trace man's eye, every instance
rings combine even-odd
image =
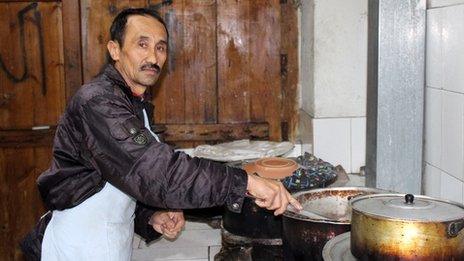
[[[163,51],[163,52],[167,49],[163,46],[158,46],[157,49],[159,51]]]
[[[148,46],[146,43],[142,42],[138,44],[140,45],[138,46],[145,48]]]

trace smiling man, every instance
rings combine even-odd
[[[161,142],[151,130],[153,108],[146,96],[147,89],[156,83],[168,55],[168,34],[164,22],[156,12],[148,9],[126,9],[116,16],[110,29],[111,39],[107,45],[112,61],[97,78],[81,87],[68,105],[55,134],[52,166],[38,178],[38,186],[44,201],[50,212],[41,219],[36,229],[27,237],[22,246],[30,259],[55,260],[130,260],[132,251],[132,240],[134,231],[149,241],[162,235],[174,239],[185,224],[181,209],[201,208],[225,205],[232,211],[239,212],[247,191],[256,198],[256,203],[279,214],[283,213],[289,203],[301,207],[284,188],[281,183],[246,174],[244,170],[228,167],[212,161],[191,157],[181,152],[176,152],[169,146]]]

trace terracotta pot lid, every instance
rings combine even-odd
[[[285,158],[272,157],[270,158],[263,158],[251,163],[249,163],[243,166],[243,169],[249,174],[257,173],[259,176],[267,178],[278,179],[282,179],[286,177],[291,176],[294,171],[298,169],[298,164],[293,160]]]

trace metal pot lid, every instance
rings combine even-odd
[[[435,222],[450,221],[464,218],[464,205],[450,201],[442,200],[424,196],[415,196],[411,194],[376,194],[357,197],[351,200],[350,204],[354,210],[358,211],[365,214],[384,218],[417,221]]]

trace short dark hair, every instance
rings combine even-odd
[[[164,27],[169,38],[167,27],[164,21],[157,11],[147,8],[127,8],[120,12],[114,19],[110,28],[110,36],[112,41],[117,41],[122,47],[124,42],[125,30],[128,18],[133,15],[149,16],[152,17],[161,23]]]

